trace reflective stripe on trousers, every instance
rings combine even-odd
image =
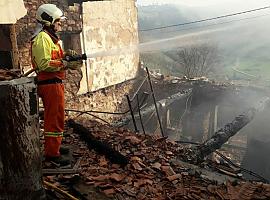
[[[44,135],[46,137],[63,137],[63,132],[45,132]]]

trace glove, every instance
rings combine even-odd
[[[69,49],[65,52],[64,57],[68,56],[72,56],[70,57],[75,56],[79,54],[74,50]]]
[[[72,61],[68,62],[64,60],[63,61],[64,69],[67,69],[76,70],[81,68],[83,61],[82,60],[76,61]]]

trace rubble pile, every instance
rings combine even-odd
[[[0,69],[0,81],[11,80],[17,78],[21,77],[20,76],[20,72],[21,74],[20,70],[16,69],[12,69],[8,70],[4,69]]]
[[[245,182],[244,180],[232,181],[227,180],[221,184],[214,180],[211,180],[201,175],[199,171],[190,168],[176,161],[180,153],[187,152],[182,150],[186,147],[158,136],[140,135],[121,128],[114,128],[91,121],[85,121],[80,124],[84,124],[96,138],[111,146],[129,159],[129,163],[124,167],[116,164],[112,164],[104,155],[97,154],[94,150],[89,151],[85,143],[81,141],[78,135],[72,132],[72,128],[67,131],[70,135],[64,142],[74,146],[73,157],[79,161],[80,175],[84,182],[89,187],[93,187],[108,197],[108,199],[190,199],[270,199],[270,185],[254,182]],[[83,195],[85,199],[93,199],[84,195],[82,191],[78,191]]]

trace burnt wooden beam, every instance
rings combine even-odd
[[[80,172],[80,170],[78,169],[42,169],[42,174],[44,175],[59,174],[76,174]]]
[[[87,128],[71,119],[67,121],[67,123],[69,127],[73,128],[73,131],[80,135],[80,138],[87,143],[89,149],[93,149],[98,153],[103,155],[113,163],[121,165],[123,167],[127,165],[129,161],[128,159],[119,152],[112,148],[110,145],[103,141],[97,140],[96,138]]]
[[[27,78],[22,78],[9,81],[4,81],[0,82],[0,131],[1,129],[0,138],[0,199],[11,199],[16,200],[23,199],[27,200],[34,199],[45,199],[45,193],[42,184],[42,155],[40,149],[39,127],[38,114],[38,101],[36,89],[36,86],[33,79]]]
[[[267,106],[268,108],[270,100],[267,96],[267,98],[263,98],[259,103],[252,108],[251,108],[244,113],[236,117],[232,122],[227,124],[222,128],[215,132],[215,133],[210,139],[206,141],[202,144],[192,149],[186,149],[191,153],[186,153],[181,159],[182,159],[191,163],[193,163],[197,164],[202,162],[206,156],[207,156],[219,149],[233,136],[249,123],[250,123],[258,112],[263,111]]]

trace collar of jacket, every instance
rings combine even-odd
[[[43,29],[43,31],[47,33],[51,38],[55,44],[58,43],[59,39],[60,40],[58,36],[56,34],[54,30],[50,27],[44,26]]]

